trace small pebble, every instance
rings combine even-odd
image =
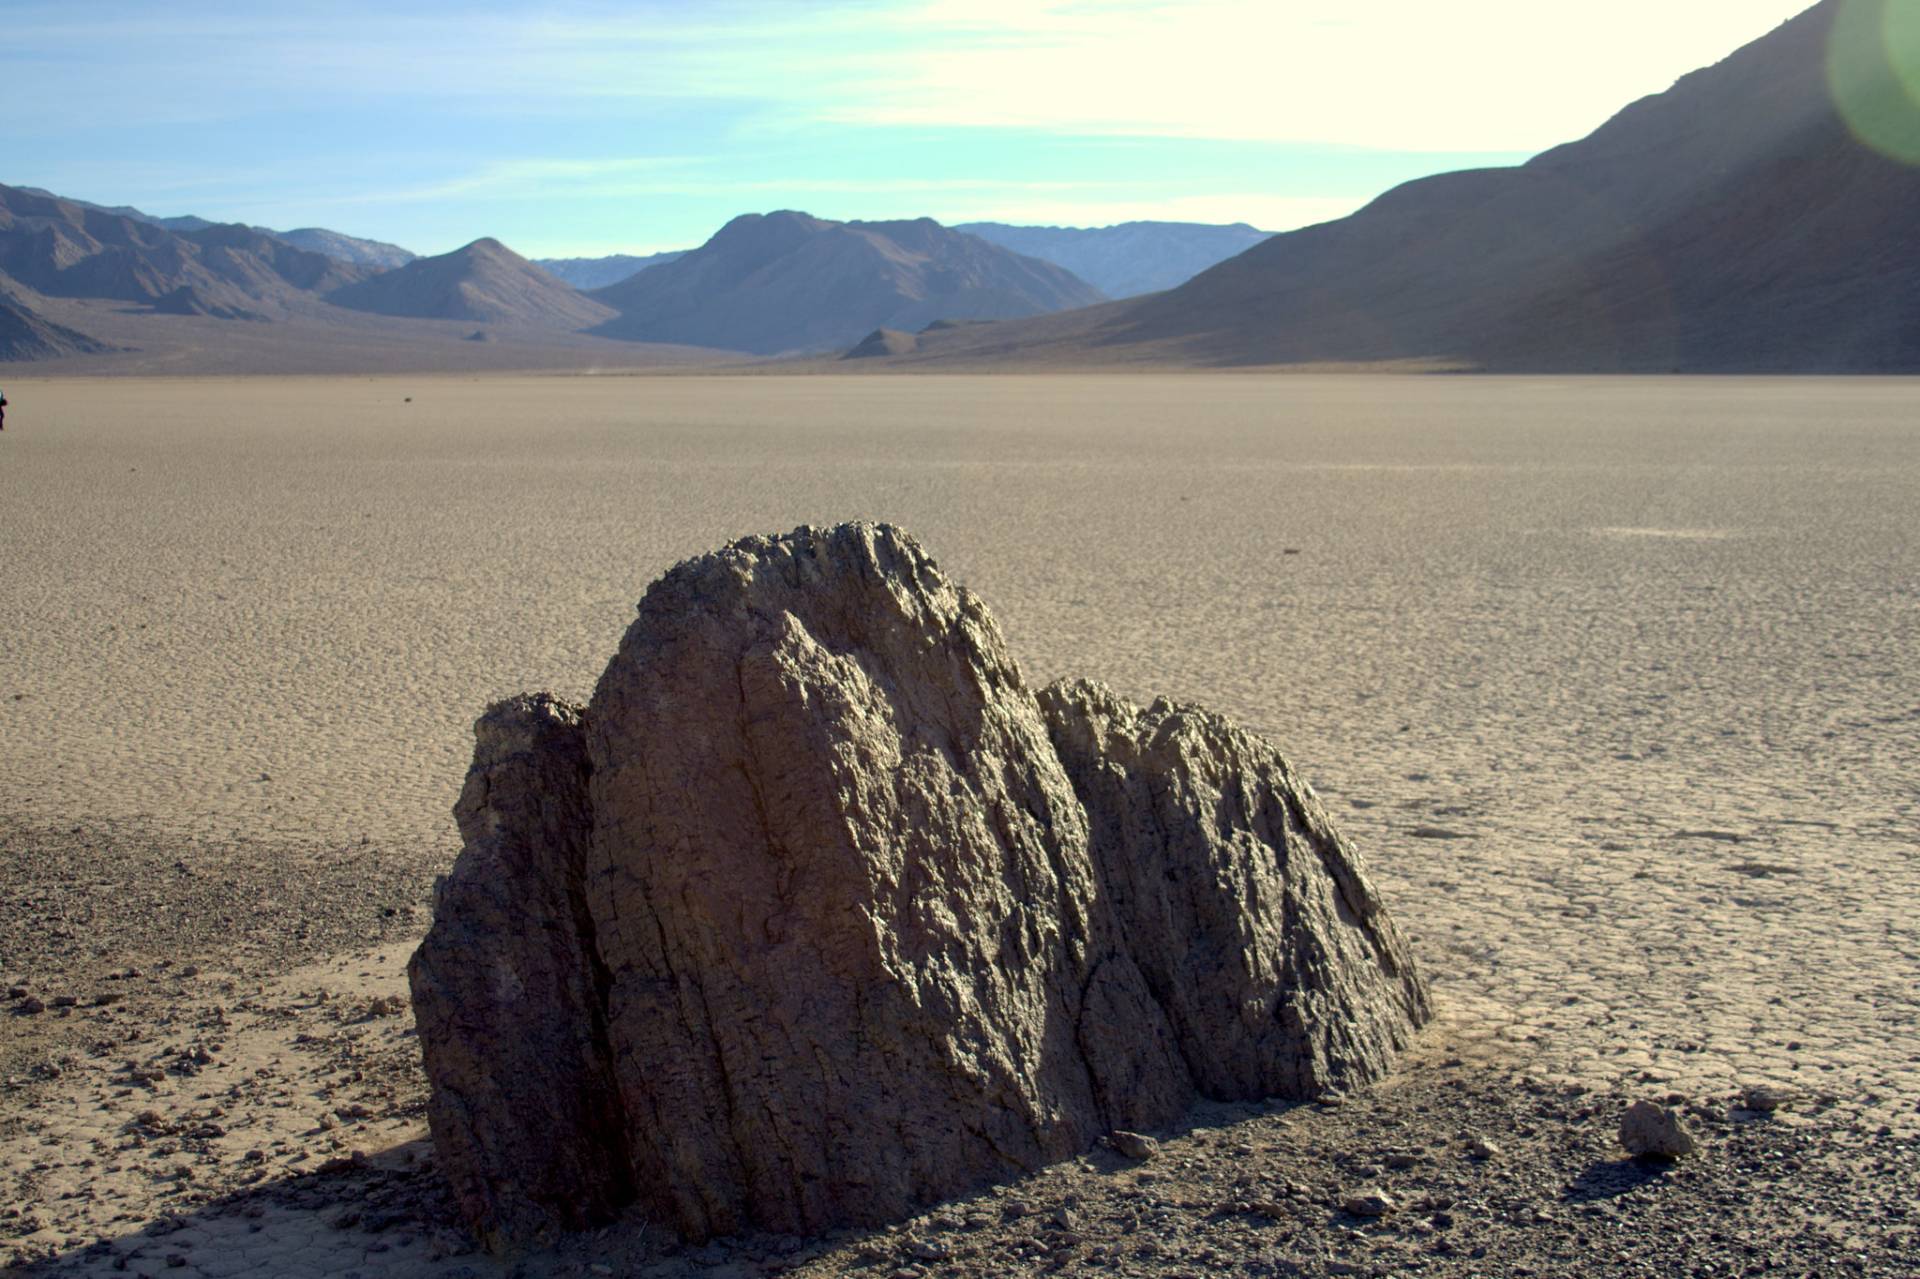
[[[1343,1211],[1353,1216],[1369,1218],[1379,1218],[1391,1214],[1396,1206],[1391,1198],[1384,1194],[1378,1192],[1346,1198],[1342,1204]]]
[[[1623,1116],[1619,1131],[1620,1144],[1635,1157],[1665,1160],[1676,1159],[1692,1153],[1695,1148],[1694,1140],[1684,1129],[1675,1115],[1654,1103],[1642,1100],[1634,1103]]]

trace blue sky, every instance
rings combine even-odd
[[[1591,130],[1624,104],[1732,51],[1807,6],[1808,0],[1622,0],[1603,6],[1483,0],[833,0],[507,4],[429,0],[282,4],[221,0],[6,0],[0,55],[0,179],[92,200],[281,227],[319,225],[438,253],[488,234],[531,256],[593,255],[693,246],[736,213],[795,207],[826,217],[980,219],[1096,226],[1139,217],[1248,222],[1276,231],[1344,214],[1400,180],[1446,169],[1508,163]]]

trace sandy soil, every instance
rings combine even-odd
[[[0,1254],[79,1272],[489,1274],[437,1209],[405,1016],[368,1017],[423,923],[424,891],[455,850],[448,816],[482,704],[525,687],[584,695],[652,576],[736,534],[861,516],[901,522],[989,601],[1036,680],[1072,672],[1213,705],[1280,741],[1365,851],[1436,984],[1447,1016],[1397,1085],[1342,1109],[1214,1116],[1155,1163],[1219,1180],[1158,1188],[1105,1155],[1008,1193],[1098,1224],[1040,1229],[1025,1215],[960,1207],[904,1236],[754,1242],[686,1257],[622,1235],[539,1261],[538,1270],[955,1272],[1579,1273],[1604,1240],[1624,1270],[1663,1246],[1701,1274],[1775,1268],[1909,1274],[1920,1199],[1920,510],[1920,385],[1889,381],[1278,378],[486,378],[37,381],[9,375],[0,494],[0,978],[23,991],[0,1014]],[[1639,1177],[1610,1139],[1628,1097],[1672,1095],[1693,1108],[1707,1153],[1671,1177]],[[1338,1211],[1363,1182],[1430,1207],[1369,1223]],[[1771,1118],[1733,1104],[1763,1083],[1794,1098]],[[1504,1158],[1468,1159],[1461,1133],[1491,1136]]]

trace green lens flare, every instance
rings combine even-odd
[[[1920,0],[1842,0],[1829,39],[1827,66],[1830,89],[1837,108],[1857,140],[1905,164],[1920,165]]]

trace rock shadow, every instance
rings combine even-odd
[[[7,1273],[29,1279],[56,1276],[165,1276],[169,1279],[215,1279],[226,1276],[272,1275],[286,1279],[314,1276],[415,1276],[439,1279],[495,1279],[507,1270],[481,1253],[461,1222],[425,1139],[418,1139],[360,1159],[334,1158],[309,1173],[260,1181],[178,1213],[166,1213],[122,1233],[21,1264]]]
[[[1597,1161],[1584,1170],[1569,1186],[1564,1199],[1567,1203],[1582,1204],[1613,1199],[1639,1188],[1662,1181],[1672,1172],[1672,1163],[1640,1158],[1623,1158]]]

